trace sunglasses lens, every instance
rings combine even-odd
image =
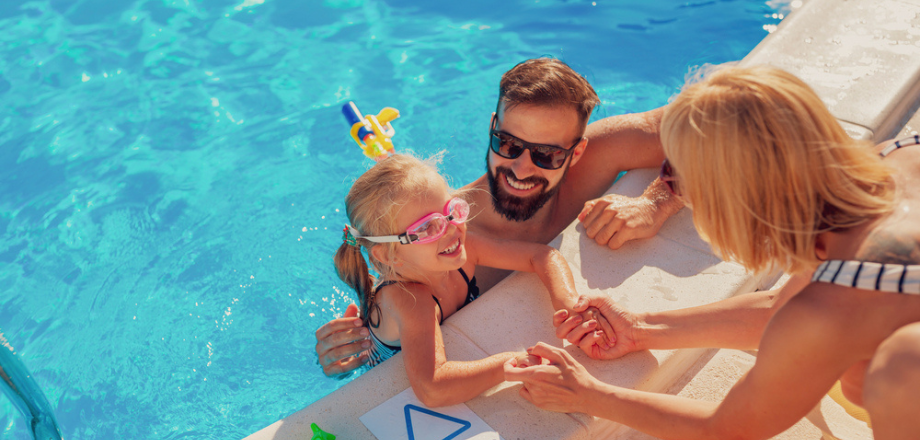
[[[493,130],[491,134],[490,145],[491,150],[502,157],[510,159],[516,159],[526,150],[530,150],[531,158],[535,166],[545,169],[558,169],[563,165],[568,155],[569,151],[561,148],[537,144],[531,144],[507,134]]]
[[[668,187],[671,193],[675,195],[679,195],[679,193],[676,182],[677,181],[671,180],[667,181],[666,182]]]
[[[541,168],[548,169],[558,169],[564,163],[566,156],[566,151],[562,150],[539,146],[532,146],[531,151],[531,158],[535,165]]]
[[[673,176],[673,169],[671,165],[666,158],[662,165],[660,175],[661,180],[665,182],[670,192],[675,195],[680,195],[679,187],[677,179]]]
[[[490,145],[493,152],[505,158],[514,159],[520,156],[524,150],[523,146],[521,144],[511,137],[502,133],[497,132],[493,132],[491,138],[491,143]]]

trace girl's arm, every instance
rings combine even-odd
[[[438,318],[439,312],[429,290],[421,285],[407,285],[408,292],[396,292],[398,295],[387,295],[392,301],[385,314],[393,313],[397,320],[407,376],[416,395],[425,405],[431,407],[446,406],[461,403],[473,398],[504,380],[502,367],[504,362],[516,357],[522,357],[527,354],[509,352],[499,353],[480,360],[464,362],[447,361]],[[391,286],[390,288],[402,288],[399,286]]]
[[[467,256],[474,264],[502,269],[536,273],[548,289],[554,310],[564,309],[572,310],[578,299],[578,294],[575,288],[574,279],[567,262],[559,251],[547,245],[520,241],[503,240],[493,239],[467,232]]]
[[[506,380],[523,381],[525,386],[521,393],[525,398],[546,409],[569,412],[583,412],[627,425],[663,439],[750,439],[768,438],[791,426],[812,408],[860,354],[849,351],[849,336],[858,331],[853,329],[851,316],[838,316],[838,311],[824,302],[801,296],[792,299],[788,305],[778,312],[766,330],[755,365],[732,389],[722,403],[702,402],[675,396],[631,390],[604,384],[588,374],[566,351],[542,344],[532,349],[532,353],[549,360],[551,364],[518,369],[513,361],[506,364]]]

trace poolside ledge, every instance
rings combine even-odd
[[[853,137],[878,141],[920,129],[920,113],[914,114],[920,101],[920,0],[810,0],[788,17],[743,60],[744,64],[771,64],[795,73],[813,87]],[[696,234],[688,210],[683,210],[667,222],[658,235],[611,252],[588,239],[576,221],[550,244],[561,250],[574,270],[578,291],[598,291],[609,295],[633,311],[665,310],[699,305],[777,284],[776,277],[753,277],[736,264],[719,260]],[[442,327],[448,359],[471,360],[507,350],[519,350],[541,340],[558,346],[550,321],[552,311],[544,288],[534,274],[514,273],[474,303],[449,318]],[[754,362],[753,354],[731,350],[706,349],[636,352],[616,361],[592,361],[574,347],[566,347],[594,375],[615,385],[711,400],[719,399]],[[400,354],[322,399],[250,436],[248,440],[280,440],[309,438],[311,421],[342,439],[374,439],[358,417],[409,387]],[[465,404],[506,439],[621,439],[644,440],[652,437],[614,423],[580,414],[558,414],[537,409],[518,396],[518,384],[502,383]],[[807,417],[777,439],[867,439],[872,437],[865,425],[846,415],[841,408],[827,398]],[[611,193],[638,196],[657,173],[651,169],[630,172],[610,189]]]

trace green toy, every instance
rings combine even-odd
[[[313,432],[313,437],[312,435],[311,440],[335,440],[336,436],[330,433],[324,431],[320,428],[314,423],[311,423],[311,428]]]

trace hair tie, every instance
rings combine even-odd
[[[342,238],[343,242],[351,246],[359,247],[356,237],[351,233],[351,227],[347,224],[343,229],[343,233]]]

